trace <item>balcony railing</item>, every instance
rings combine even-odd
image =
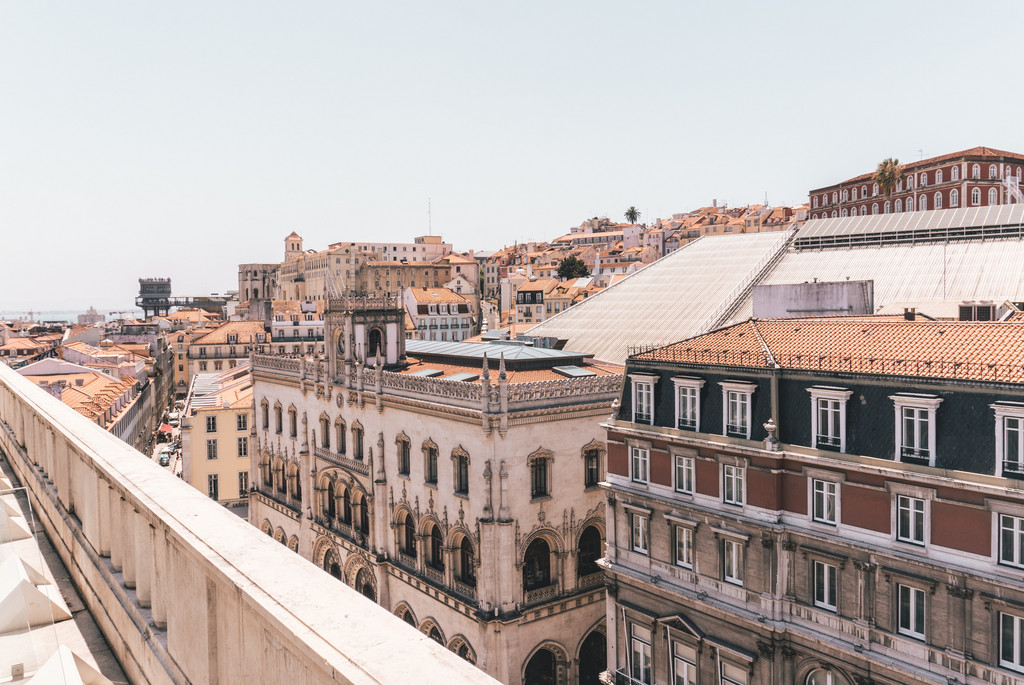
[[[579,577],[577,585],[581,589],[603,586],[604,576],[603,572],[599,571],[597,572]]]
[[[526,604],[536,604],[558,596],[558,587],[556,582],[550,585],[532,590],[527,590],[525,594],[525,600]]]
[[[475,583],[471,585],[456,578],[453,582],[453,588],[456,593],[470,600],[476,600],[476,594]]]

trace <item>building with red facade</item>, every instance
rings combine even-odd
[[[873,181],[873,172],[865,173],[845,181],[809,191],[809,219],[830,218],[897,212],[999,205],[1022,201],[1017,188],[1024,166],[1024,155],[983,147],[974,148],[904,164],[905,178],[889,196]]]
[[[749,320],[689,340],[630,355],[619,412],[607,425],[607,544],[609,663],[615,682],[632,685],[717,683],[735,685],[915,685],[927,683],[1024,683],[1024,377],[1024,322],[926,322],[909,315]]]

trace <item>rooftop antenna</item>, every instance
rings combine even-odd
[[[921,149],[918,150],[919,154],[919,161],[923,160],[923,150]]]

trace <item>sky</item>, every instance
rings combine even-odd
[[[551,240],[594,215],[618,219],[633,204],[647,221],[712,203],[801,204],[810,189],[870,171],[886,156],[912,160],[981,145],[1024,153],[1024,93],[1018,72],[1024,3],[902,2],[545,2],[404,2],[276,1],[76,2],[0,2],[0,310],[131,309],[140,277],[171,277],[175,296],[237,289],[237,264],[282,260],[285,236],[296,230],[314,250],[342,240],[408,241],[432,231],[461,250],[485,250],[527,240]]]

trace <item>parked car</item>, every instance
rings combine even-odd
[[[170,462],[170,458],[169,454],[164,453],[160,455],[159,461],[159,465],[163,467],[169,466]]]

